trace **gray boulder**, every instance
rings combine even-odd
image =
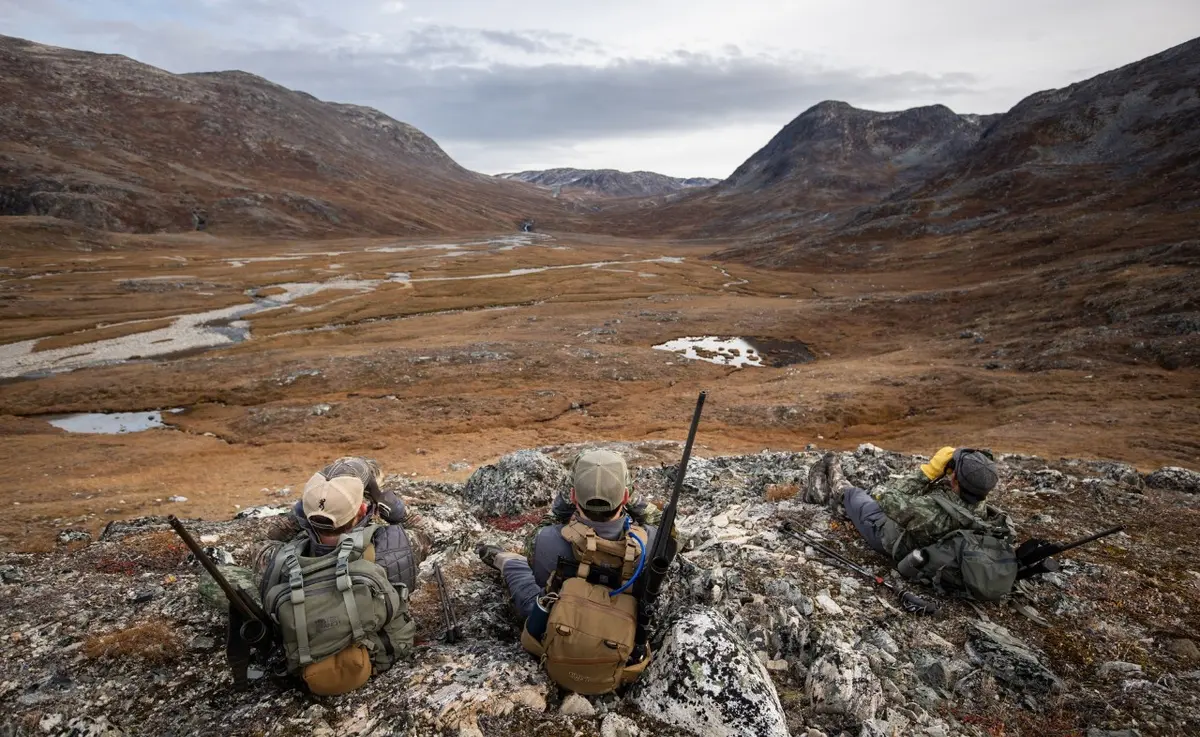
[[[882,686],[872,670],[867,655],[851,647],[850,643],[827,637],[822,651],[810,668],[806,684],[806,692],[815,713],[842,716],[857,722],[865,722],[875,717],[883,698]]]
[[[1062,681],[1045,665],[1042,653],[1014,636],[1005,628],[989,622],[973,622],[968,631],[967,652],[973,662],[992,672],[997,678],[1016,690],[1045,693],[1062,691]]]
[[[1155,489],[1176,491],[1195,494],[1200,494],[1200,473],[1181,467],[1168,466],[1159,469],[1147,475],[1145,479],[1146,486]]]
[[[462,491],[463,497],[473,513],[488,517],[512,515],[534,508],[549,505],[557,492],[569,484],[569,474],[564,466],[540,452],[532,450],[522,450],[504,456],[495,463],[480,467],[469,477]]]
[[[789,736],[786,719],[775,688],[764,666],[739,637],[726,619],[711,609],[694,609],[676,620],[650,665],[634,687],[632,701],[645,713],[668,724],[685,729],[700,737],[757,737],[761,735]]]

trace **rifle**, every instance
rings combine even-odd
[[[252,647],[265,657],[281,639],[278,628],[254,598],[243,588],[229,582],[175,515],[169,515],[167,521],[196,558],[222,590],[229,604],[229,619],[226,646],[227,661],[231,669],[235,688],[242,689],[248,685],[247,675]]]
[[[933,616],[938,614],[940,607],[936,602],[929,602],[911,592],[901,589],[883,577],[874,574],[840,554],[816,541],[813,536],[806,531],[797,530],[792,522],[784,522],[783,529],[786,533],[804,542],[833,560],[844,568],[863,576],[888,589],[896,595],[905,611],[918,614]]]
[[[636,643],[639,648],[643,648],[646,642],[648,626],[653,618],[654,606],[667,572],[677,553],[678,542],[674,533],[674,526],[679,500],[707,391],[701,391],[698,396],[680,464],[674,475],[672,495],[662,514],[651,550],[642,554],[649,556],[649,563],[635,590],[635,595],[639,602],[639,611]]]
[[[1056,543],[1041,539],[1030,539],[1021,544],[1016,551],[1018,562],[1017,580],[1041,574],[1060,570],[1058,563],[1050,557],[1094,541],[1114,534],[1123,530],[1124,526],[1118,526],[1066,543]]]
[[[444,637],[446,644],[456,644],[462,637],[451,605],[449,592],[444,579],[440,563],[434,565],[434,573],[439,589],[442,613],[446,626]]]

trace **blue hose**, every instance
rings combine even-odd
[[[645,546],[637,535],[633,535],[633,538],[640,548],[640,554],[638,564],[632,577],[621,586],[610,593],[610,597],[614,597],[626,591],[638,578],[643,570],[646,556]],[[631,523],[631,519],[627,516],[625,520],[624,529],[626,534],[630,534],[629,530]]]

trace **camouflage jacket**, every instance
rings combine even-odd
[[[931,482],[920,469],[891,481],[873,493],[885,515],[897,525],[903,539],[885,539],[884,543],[899,557],[913,549],[930,545],[955,530],[971,529],[1008,539],[1016,536],[1005,513],[989,507],[986,502],[967,504],[951,489],[945,477]]]

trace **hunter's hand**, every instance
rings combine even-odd
[[[940,478],[945,474],[946,468],[954,453],[955,448],[947,446],[940,449],[931,459],[928,463],[921,465],[921,470],[930,481],[934,481]]]

